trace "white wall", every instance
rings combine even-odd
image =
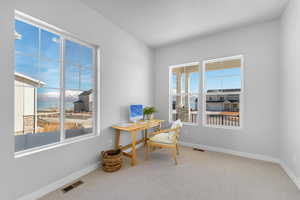
[[[0,108],[1,112],[0,119],[1,124],[0,128],[1,132],[0,137],[0,151],[1,163],[0,167],[1,187],[1,199],[10,200],[31,193],[72,173],[85,168],[97,162],[99,158],[99,153],[103,148],[111,146],[113,130],[109,128],[112,124],[122,120],[128,119],[128,105],[134,103],[149,104],[153,104],[152,71],[152,51],[142,43],[133,38],[133,37],[112,24],[100,15],[76,0],[46,0],[42,1],[38,0],[17,0],[15,6],[11,0],[1,1],[0,9],[1,13],[0,24],[2,28],[0,34],[0,58],[1,70],[0,77],[1,101]],[[67,31],[75,34],[83,39],[100,46],[101,54],[101,86],[99,91],[101,94],[101,136],[95,138],[15,159],[13,157],[13,134],[14,130],[13,121],[13,109],[14,105],[13,90],[14,83],[13,46],[13,9],[16,9]],[[6,178],[13,179],[13,184],[6,183]]]
[[[13,21],[11,20],[13,16],[13,5],[4,1],[0,1],[0,27],[2,27],[0,33],[0,45],[1,43],[0,52],[0,97],[1,101],[0,106],[0,162],[0,175],[1,179],[0,186],[0,199],[10,200],[14,198],[13,197],[14,188],[12,187],[14,182],[14,176],[15,168],[13,155],[14,149],[14,139],[13,141],[14,128],[13,124],[14,118],[14,110],[13,112],[14,102],[13,98],[14,94],[14,85],[13,56],[13,41],[14,37],[13,32]]]
[[[300,133],[299,128],[300,118],[299,114],[300,110],[300,62],[299,63],[300,55],[300,0],[291,0],[281,19],[281,56],[280,81],[280,103],[281,113],[280,117],[281,131],[281,159],[293,172],[297,178],[300,186]]]
[[[278,150],[279,142],[279,116],[279,56],[279,20],[245,27],[226,32],[220,33],[205,37],[196,38],[160,48],[155,50],[155,105],[159,111],[159,117],[168,120],[168,67],[172,65],[201,61],[228,56],[240,55],[244,55],[245,62],[244,71],[245,82],[244,109],[244,127],[240,130],[208,128],[203,127],[201,122],[198,126],[184,126],[182,133],[181,140],[185,142],[218,147],[233,150],[257,154],[261,154],[277,158],[279,154]]]

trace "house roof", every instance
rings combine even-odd
[[[206,100],[207,103],[230,103],[239,102],[239,100],[228,100],[231,102],[226,102],[226,100]]]
[[[79,96],[88,95],[90,95],[92,93],[92,89],[85,91],[79,94]]]
[[[207,93],[213,93],[220,92],[224,93],[235,92],[239,92],[242,90],[240,89],[218,89],[220,90],[217,89],[215,90],[207,90]]]
[[[81,100],[79,100],[74,102],[72,103],[83,103],[83,101]]]
[[[15,80],[31,85],[35,87],[39,86],[43,86],[47,84],[39,80],[35,79],[32,78],[23,74],[16,72],[15,71],[14,77],[15,75]]]

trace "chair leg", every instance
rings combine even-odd
[[[176,166],[178,164],[177,157],[177,152],[176,148],[173,148],[172,152],[173,154],[173,156],[175,163]]]
[[[178,142],[176,145],[177,155],[179,155],[179,147]]]

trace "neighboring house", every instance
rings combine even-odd
[[[92,111],[92,107],[93,97],[92,90],[87,90],[89,91],[85,91],[80,94],[79,95],[79,100],[75,102],[74,103],[74,112],[90,112]]]
[[[19,73],[15,73],[15,134],[34,133],[36,132],[37,122],[37,87],[44,84],[38,80],[32,78]]]
[[[208,93],[222,92],[222,94],[218,95],[207,95],[206,98],[206,109],[207,111],[218,112],[239,112],[239,94],[231,94],[235,92],[240,92],[240,89],[225,89],[223,90],[208,90],[207,94]]]

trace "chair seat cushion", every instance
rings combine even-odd
[[[171,144],[174,143],[174,136],[175,138],[174,134],[166,133],[161,133],[156,135],[152,137],[151,136],[149,140],[152,142],[167,144]]]

